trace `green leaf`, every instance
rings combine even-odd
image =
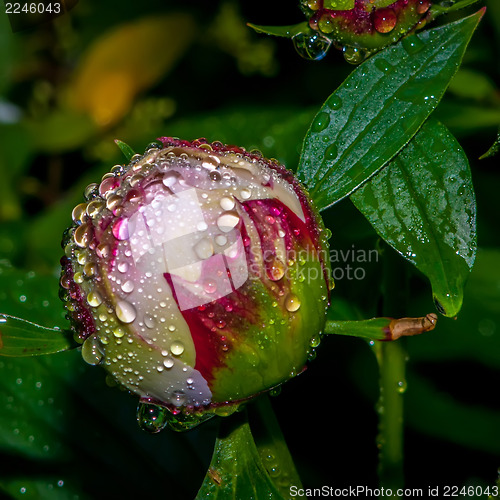
[[[496,155],[500,152],[500,127],[499,127],[496,140],[486,153],[485,153],[478,159],[484,159],[492,157]]]
[[[62,304],[58,296],[59,285],[57,275],[31,272],[15,269],[3,263],[0,267],[0,356],[29,356],[53,353],[69,349],[75,347],[71,334],[60,327],[66,324]]]
[[[58,328],[48,328],[26,320],[0,313],[0,356],[29,356],[55,353],[76,347],[70,331],[62,331]]]
[[[198,500],[209,498],[213,500],[240,499],[258,499],[265,498],[271,500],[280,500],[284,498],[276,487],[266,471],[253,438],[248,422],[243,414],[236,414],[222,420],[220,432],[216,442],[213,456],[208,472],[196,498]]]
[[[478,2],[480,0],[458,0],[453,5],[449,6],[444,6],[437,4],[431,6],[431,17],[433,18],[439,15],[450,13],[459,10],[463,9],[473,4]]]
[[[75,481],[62,479],[60,474],[55,476],[47,476],[43,478],[37,478],[26,476],[22,478],[10,478],[0,479],[0,490],[9,495],[9,498],[15,499],[32,500],[46,499],[55,500],[70,500],[74,499],[83,500],[94,498],[82,492],[82,488]]]
[[[78,493],[79,499],[96,498],[96,490],[99,498],[140,498],[143,494],[150,498],[158,492],[158,484],[168,484],[168,494],[173,498],[193,498],[202,480],[209,454],[200,459],[203,449],[196,431],[190,434],[189,439],[180,434],[167,432],[153,436],[140,430],[135,419],[136,398],[125,392],[110,388],[105,382],[105,375],[102,369],[86,365],[77,349],[52,355],[29,358],[0,358],[0,400],[4,402],[0,412],[0,456],[2,463],[0,474],[0,487],[16,498],[25,498],[26,494],[35,495],[35,490],[45,491],[44,482],[51,483],[51,479],[64,480],[64,487],[57,485],[56,490],[74,499],[73,493]],[[27,488],[24,495],[14,490],[15,485]],[[35,498],[61,498],[54,493]],[[185,470],[189,470],[189,482],[185,482]],[[126,475],[127,481],[118,480]],[[92,486],[87,482],[91,476]]]
[[[21,322],[12,319],[12,326],[20,328],[22,320],[42,325],[48,329],[57,329],[62,330],[67,324],[64,308],[58,295],[59,285],[59,275],[32,271],[27,271],[13,268],[4,262],[0,262],[0,314],[16,318],[22,318]]]
[[[468,43],[483,14],[483,9],[470,17],[411,36],[377,54],[359,66],[327,100],[314,119],[305,138],[298,171],[300,178],[308,185],[313,198],[320,209],[324,209],[351,193],[388,162],[409,141],[436,106],[458,68]]]
[[[291,38],[297,34],[312,31],[307,22],[303,22],[295,25],[281,26],[263,26],[247,23],[247,27],[248,26],[253,29],[257,32],[275,36],[282,37]]]
[[[476,250],[476,204],[467,157],[447,128],[435,120],[429,120],[413,139],[391,163],[350,197],[353,202],[384,240],[428,277],[431,283],[434,297],[438,310],[447,316],[455,316],[461,308],[463,297],[463,287],[475,260]]]
[[[127,144],[121,140],[115,139],[115,143],[121,151],[125,157],[128,163],[131,159],[133,157],[135,153],[133,149]]]
[[[79,148],[90,140],[96,135],[97,129],[90,117],[83,113],[65,109],[58,109],[41,118],[35,119],[26,119],[25,126],[31,137],[33,138],[34,146],[38,150],[45,153],[60,153],[74,150]]]
[[[459,360],[481,364],[493,371],[498,371],[500,367],[500,337],[499,333],[500,329],[500,250],[496,249],[487,250],[479,248],[476,262],[466,287],[464,305],[460,315],[456,320],[446,319],[440,320],[439,329],[439,335],[431,337],[424,336],[411,343],[411,359],[415,362],[432,362],[437,364]],[[426,307],[417,302],[416,308]]]
[[[33,143],[33,139],[26,129],[24,123],[0,123],[0,172],[2,172],[2,181],[0,184],[0,220],[15,220],[20,217],[22,208],[19,198],[20,177],[28,168],[32,159],[34,150]]]
[[[292,485],[298,488],[301,488],[301,481],[296,469],[291,455],[286,443],[277,418],[273,410],[269,396],[264,394],[248,407],[249,422],[252,434],[262,462],[268,474],[271,478],[283,497],[288,498],[290,494],[290,488]]]

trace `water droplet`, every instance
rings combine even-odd
[[[406,37],[402,39],[402,43],[403,47],[409,55],[414,55],[420,51],[425,45],[420,38],[416,35],[412,35]]]
[[[181,177],[181,176],[178,172],[174,171],[171,171],[166,173],[163,179],[163,182],[164,186],[169,187],[169,188],[176,184]]]
[[[82,223],[79,227],[77,227],[73,235],[75,244],[82,248],[86,248],[89,242],[90,236],[90,228],[86,223]]]
[[[194,251],[201,260],[207,259],[213,255],[214,250],[211,238],[203,238],[198,241],[194,247]]]
[[[115,188],[118,184],[116,177],[112,174],[111,173],[107,174],[103,177],[99,187],[99,193],[101,197],[106,197],[107,194]]]
[[[223,210],[227,211],[232,210],[235,206],[235,202],[233,198],[225,197],[223,197],[220,201],[220,205]]]
[[[177,341],[172,342],[172,344],[170,346],[170,350],[174,356],[179,356],[183,353],[185,348],[183,343],[182,342],[177,340]]]
[[[102,298],[98,292],[93,292],[92,290],[87,296],[87,300],[88,304],[92,307],[96,307],[100,305],[102,302]]]
[[[84,198],[88,201],[94,198],[98,195],[99,189],[99,187],[97,183],[91,183],[85,188],[84,193]]]
[[[318,22],[318,27],[320,31],[326,34],[332,33],[333,32],[335,28],[334,21],[334,16],[330,14],[332,13],[326,12],[320,17],[320,18]]]
[[[363,62],[368,56],[369,52],[363,49],[355,47],[349,46],[343,46],[343,52],[344,58],[349,64],[357,65]]]
[[[133,281],[129,280],[120,285],[123,291],[123,292],[128,293],[132,292],[134,289],[134,285]]]
[[[104,356],[104,348],[100,340],[97,335],[92,335],[85,340],[82,346],[81,354],[85,362],[91,365],[98,365],[103,360]]]
[[[119,301],[116,305],[115,309],[117,318],[124,323],[130,323],[134,321],[137,315],[135,307],[130,303],[126,301]]]
[[[164,429],[168,422],[169,410],[163,407],[149,403],[140,402],[137,411],[137,420],[141,429],[150,433],[157,433]]]
[[[319,34],[298,33],[292,37],[292,41],[297,52],[300,56],[308,60],[320,60],[324,58],[330,48],[332,41],[324,36]]]
[[[395,27],[397,23],[397,18],[396,14],[394,10],[390,8],[383,8],[374,10],[373,19],[374,27],[376,31],[383,34],[391,32]]]
[[[216,283],[212,280],[211,279],[207,279],[203,284],[203,288],[206,293],[211,294],[216,292],[217,291],[217,287]]]
[[[421,15],[426,13],[429,9],[431,4],[430,0],[419,0],[416,7],[416,12]]]
[[[111,195],[107,198],[106,203],[106,208],[111,211],[114,212],[118,207],[121,203],[122,199],[120,196],[116,195]]]
[[[127,219],[119,219],[114,222],[112,229],[112,232],[115,238],[119,240],[125,240],[129,238],[128,221]]]
[[[227,241],[227,240],[226,236],[222,235],[218,235],[215,237],[215,241],[217,245],[222,246],[226,245]]]
[[[169,369],[173,367],[175,363],[174,359],[172,357],[168,356],[163,362],[164,367],[167,369]]]
[[[283,278],[286,269],[284,264],[281,260],[274,256],[266,263],[266,273],[268,277],[271,281],[278,281]]]
[[[116,327],[113,331],[113,335],[117,338],[122,338],[124,336],[124,332],[120,327]]]
[[[251,193],[250,189],[245,188],[241,190],[240,193],[241,198],[245,200],[249,199],[251,197]]]
[[[154,327],[156,323],[155,319],[151,316],[150,315],[146,315],[143,320],[144,324],[146,327],[151,329],[154,328]]]
[[[86,263],[84,267],[84,273],[86,277],[93,277],[97,269],[95,264],[91,262],[87,263]]]
[[[228,232],[232,230],[236,226],[240,220],[239,215],[235,212],[225,212],[218,218],[217,223],[218,228],[223,232]]]
[[[126,273],[128,269],[128,264],[125,262],[119,262],[117,266],[118,271],[122,273]]]
[[[214,170],[209,173],[209,177],[212,181],[217,182],[221,180],[221,173],[216,170]]]
[[[310,345],[312,348],[316,348],[320,345],[321,341],[321,337],[320,335],[316,335],[312,337],[310,341]]]
[[[300,308],[301,304],[300,300],[298,296],[292,293],[289,293],[285,299],[285,305],[286,309],[290,312],[295,312]]]
[[[395,68],[387,61],[383,58],[379,58],[375,60],[375,65],[378,69],[384,73],[388,73]]]
[[[330,116],[328,113],[324,112],[320,112],[315,118],[312,125],[312,131],[318,133],[326,129],[328,126],[330,122]]]
[[[402,380],[404,381],[399,381],[397,385],[397,391],[402,394],[406,391],[407,387],[407,385],[406,381]]]
[[[328,146],[325,151],[325,160],[334,160],[336,157],[337,159],[338,151],[337,146],[334,144],[332,144]]]
[[[108,245],[102,243],[98,245],[96,249],[96,253],[99,258],[105,259],[109,257],[110,253],[110,249]]]
[[[342,102],[341,98],[337,95],[336,94],[332,94],[328,99],[327,101],[327,105],[331,108],[335,110],[337,110],[341,108],[343,103]]]
[[[86,212],[89,217],[94,218],[98,216],[104,207],[104,203],[102,200],[96,199],[98,200],[91,201],[87,206]]]
[[[83,218],[84,217],[86,213],[87,203],[81,203],[74,208],[72,212],[72,218],[75,223],[82,222]]]
[[[186,399],[185,393],[183,391],[179,390],[174,390],[170,399],[170,402],[175,406],[181,406],[185,403]]]
[[[208,226],[206,222],[205,221],[201,221],[197,223],[197,230],[202,232],[207,230],[208,228]]]

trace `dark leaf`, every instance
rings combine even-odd
[[[221,421],[221,429],[217,439],[213,456],[208,472],[196,498],[198,500],[209,498],[215,500],[223,500],[231,498],[246,499],[258,499],[265,498],[271,500],[282,500],[283,497],[269,476],[263,464],[257,448],[248,422],[242,414],[236,414]]]
[[[63,331],[58,328],[48,328],[26,320],[0,313],[0,356],[29,356],[55,353],[76,347],[70,331]]]
[[[463,287],[474,262],[476,251],[476,202],[467,157],[447,128],[432,119],[426,123],[410,143],[391,163],[351,196],[352,201],[365,216],[383,239],[427,276],[431,283],[437,307],[443,314],[453,317],[459,312],[463,298]]]
[[[472,16],[405,38],[395,45],[379,53],[360,65],[328,99],[314,119],[306,136],[298,171],[300,178],[309,186],[311,193],[319,208],[324,209],[354,191],[383,166],[407,143],[438,104],[451,79],[457,71],[468,43],[484,12],[483,9]]]

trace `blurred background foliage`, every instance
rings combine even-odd
[[[112,140],[120,138],[139,152],[157,136],[200,137],[257,149],[295,169],[307,126],[322,103],[352,69],[334,49],[320,62],[301,60],[288,40],[257,35],[245,24],[286,25],[303,21],[295,1],[165,1],[130,2],[84,0],[58,19],[13,33],[7,15],[0,13],[0,310],[51,326],[66,326],[57,295],[61,236],[86,185],[97,180],[123,158]],[[465,61],[436,112],[439,119],[458,137],[470,160],[478,204],[478,235],[480,251],[466,290],[463,310],[456,320],[441,318],[435,332],[408,340],[408,375],[402,390],[406,391],[405,469],[407,486],[495,484],[500,463],[500,405],[498,395],[500,360],[500,236],[497,192],[500,186],[499,156],[478,160],[496,140],[500,118],[500,5],[497,0],[486,0],[488,11],[468,50]],[[7,498],[99,498],[163,493],[174,498],[194,498],[210,460],[215,433],[212,421],[182,436],[168,431],[156,436],[145,435],[135,423],[135,399],[106,383],[103,371],[86,366],[76,351],[42,358],[0,358],[0,486]],[[317,357],[305,374],[287,384],[273,403],[305,487],[377,484],[377,365],[368,342],[358,339],[331,336],[323,341]],[[350,319],[377,316],[385,249],[370,226],[347,199],[323,213],[333,235],[331,246],[338,251],[380,249],[381,260],[334,262],[339,277],[347,265],[362,269],[363,280],[337,279],[332,305],[338,316]],[[409,274],[407,314],[420,316],[433,310],[427,281],[400,259]],[[32,286],[30,280],[44,275],[46,286]]]

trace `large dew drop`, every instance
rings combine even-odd
[[[369,52],[363,49],[355,47],[349,46],[344,46],[343,51],[344,58],[349,64],[357,65],[363,62],[368,56]]]
[[[150,433],[157,433],[164,429],[168,422],[169,410],[161,406],[149,403],[140,402],[137,411],[137,420],[140,428]]]
[[[180,356],[184,351],[185,348],[183,343],[180,341],[175,341],[171,343],[170,349],[171,353],[176,356]]]
[[[298,296],[292,293],[289,293],[285,299],[285,305],[286,309],[290,312],[295,312],[300,308],[301,304],[300,300]]]
[[[104,349],[101,342],[97,336],[93,335],[85,340],[82,346],[82,357],[84,361],[91,365],[98,365],[103,360],[104,356]]]
[[[397,18],[396,14],[394,10],[390,8],[384,8],[375,10],[373,20],[375,30],[380,33],[385,34],[391,32],[396,26],[397,22]]]
[[[292,37],[293,44],[298,54],[305,59],[312,60],[320,60],[325,57],[332,43],[330,39],[319,34],[298,33]]]
[[[134,321],[137,315],[135,307],[130,303],[126,301],[119,301],[116,305],[115,309],[117,318],[124,323],[130,323]]]

